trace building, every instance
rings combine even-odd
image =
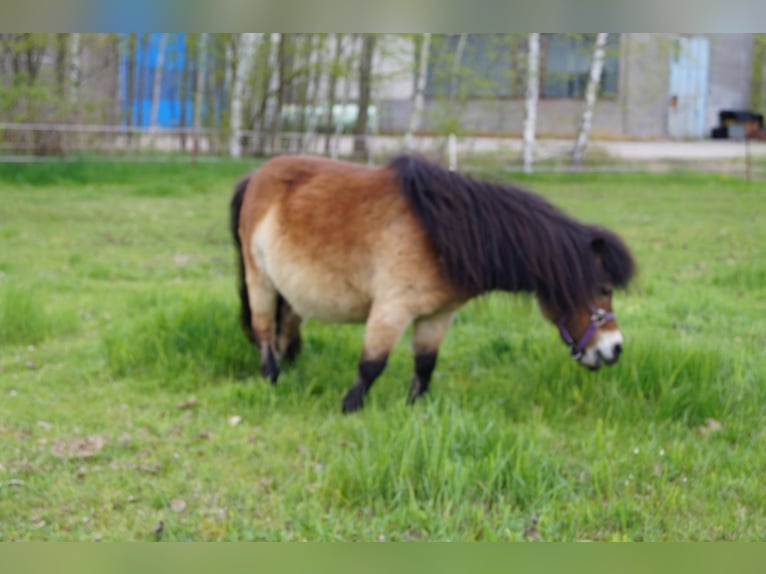
[[[592,127],[594,137],[623,138],[666,138],[691,139],[709,137],[711,129],[718,124],[718,113],[724,109],[747,109],[750,104],[750,92],[753,63],[753,34],[720,34],[684,35],[625,33],[610,35],[600,96]],[[524,37],[505,39],[505,52],[497,49],[504,39],[487,35],[469,35],[466,44],[475,48],[464,66],[491,82],[477,82],[456,101],[441,71],[450,66],[431,56],[426,92],[424,131],[438,132],[451,123],[464,133],[518,135],[522,130],[524,111],[523,61],[527,58]],[[579,126],[593,40],[583,35],[543,34],[537,128],[541,136],[572,137]],[[410,77],[381,86],[377,101],[380,108],[381,130],[401,131],[407,128],[415,82]],[[437,51],[454,53],[459,39],[456,34],[443,40]],[[410,59],[416,55],[411,47]]]
[[[5,50],[0,52],[0,84],[6,95],[0,107],[1,122],[105,124],[149,126],[159,45],[163,46],[164,63],[157,113],[158,126],[168,128],[189,127],[192,123],[198,79],[204,81],[201,116],[204,126],[228,128],[237,36],[211,33],[205,54],[197,53],[198,35],[170,34],[10,34],[5,39]],[[709,137],[721,110],[748,110],[754,73],[755,36],[751,34],[715,34],[685,35],[628,33],[610,34],[600,94],[591,132],[594,138],[664,138],[695,139]],[[422,131],[426,133],[517,136],[523,131],[527,34],[433,34],[429,56]],[[325,109],[329,88],[328,71],[337,37],[290,35],[295,53],[278,54],[279,34],[263,34],[245,101],[250,127],[277,125],[266,117],[275,109],[276,92],[282,96],[283,129],[296,129],[313,123],[294,120],[309,111],[315,114],[314,127],[327,130]],[[573,137],[579,126],[594,42],[594,34],[542,34],[540,89],[536,132],[542,137]],[[378,37],[371,98],[376,129],[382,133],[402,133],[408,129],[413,100],[419,35],[387,34]],[[356,111],[360,35],[344,34],[342,63],[346,72],[335,84],[335,103],[347,102],[345,122],[351,124]],[[273,71],[279,62],[292,83],[278,89]]]

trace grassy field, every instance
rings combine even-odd
[[[633,248],[642,272],[630,292],[616,294],[615,307],[627,347],[618,366],[592,374],[577,366],[530,298],[494,295],[469,304],[459,314],[443,346],[430,397],[413,408],[405,407],[412,360],[405,340],[397,348],[362,413],[342,417],[339,403],[354,377],[363,327],[306,323],[303,354],[273,388],[255,375],[257,362],[238,325],[234,259],[227,224],[228,203],[235,179],[251,167],[247,164],[54,164],[0,166],[0,540],[758,540],[766,530],[766,431],[763,415],[766,405],[766,185],[700,174],[540,176],[525,183],[578,217],[615,228]]]

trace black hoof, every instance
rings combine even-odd
[[[283,360],[286,362],[291,362],[295,360],[300,353],[302,349],[302,342],[300,336],[298,336],[290,342],[284,354]]]
[[[276,385],[280,372],[274,354],[270,346],[267,351],[267,355],[266,360],[261,368],[262,377],[270,379],[272,385]]]
[[[343,400],[342,411],[345,414],[351,413],[359,410],[363,407],[364,397],[364,392],[362,388],[354,386],[348,392]]]
[[[410,390],[407,400],[407,405],[413,405],[428,392],[428,386],[422,386],[420,382],[416,379],[412,384]]]

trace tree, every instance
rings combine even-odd
[[[281,122],[282,109],[285,101],[286,83],[287,34],[275,33],[272,36],[272,49],[273,67],[274,73],[272,77],[276,84],[274,91],[276,99],[271,120],[271,148],[272,152],[277,151],[277,135]]]
[[[459,88],[460,72],[462,64],[462,60],[467,41],[467,33],[460,33],[456,47],[451,73],[449,97],[451,103],[454,103],[457,98]]]
[[[572,156],[572,170],[580,169],[582,163],[592,123],[593,116],[605,58],[605,48],[608,37],[608,33],[598,33],[596,39],[588,83],[586,90],[585,105],[582,118],[581,126],[579,130]]]
[[[240,36],[237,64],[233,82],[231,101],[230,123],[231,131],[229,145],[229,152],[231,157],[237,158],[241,157],[241,133],[243,117],[243,100],[245,96],[245,88],[250,78],[260,39],[262,35],[254,33],[245,33]]]
[[[143,124],[143,105],[145,97],[145,89],[147,57],[149,37],[149,33],[144,33],[141,35],[140,46],[140,61],[138,64],[138,81],[137,96],[138,100],[137,121],[137,125],[142,126]]]
[[[373,60],[376,36],[368,33],[363,35],[362,48],[359,70],[359,89],[358,110],[357,119],[354,130],[354,140],[353,155],[356,157],[365,157],[368,152],[367,140],[366,136],[368,128],[368,109],[370,104],[370,100],[372,77]]]
[[[334,36],[335,41],[332,65],[329,71],[327,103],[327,109],[325,117],[325,123],[326,129],[324,149],[325,154],[329,154],[334,122],[334,110],[336,99],[336,92],[338,80],[342,72],[342,65],[343,43],[344,35],[337,32]]]
[[[186,149],[187,134],[185,129],[188,125],[187,116],[187,110],[189,94],[190,73],[192,65],[191,64],[193,57],[193,47],[191,39],[192,34],[186,32],[183,36],[183,67],[181,71],[180,88],[180,126],[182,129],[180,133],[180,141],[182,150]]]
[[[194,89],[194,118],[193,122],[194,132],[194,149],[195,155],[198,150],[199,144],[199,133],[202,123],[202,113],[206,70],[207,64],[207,53],[208,33],[201,33],[198,39],[197,46],[197,66]]]
[[[69,100],[72,105],[76,104],[78,100],[81,75],[80,53],[81,35],[78,33],[73,33],[70,37],[70,73],[69,96]]]
[[[323,63],[327,38],[326,34],[319,34],[316,38],[316,44],[310,54],[309,63],[310,66],[309,95],[307,99],[309,116],[303,140],[302,149],[308,149],[312,144],[319,120],[319,108],[320,90],[324,69]],[[306,113],[304,110],[304,118]]]
[[[56,94],[59,98],[63,98],[65,93],[66,77],[67,48],[68,40],[68,34],[58,33],[56,36],[55,46],[56,44]]]
[[[419,129],[421,121],[422,111],[424,100],[424,95],[431,41],[431,33],[424,33],[422,39],[420,49],[419,66],[416,81],[408,130],[405,136],[405,147],[409,149],[413,149],[414,139],[414,132]]]
[[[134,111],[136,95],[135,73],[137,54],[137,33],[130,33],[128,37],[127,88],[127,101],[129,105],[129,110],[127,118],[127,125],[132,126],[134,122]]]
[[[152,89],[152,95],[150,117],[150,128],[152,132],[156,131],[158,127],[158,118],[164,68],[165,50],[167,43],[168,34],[162,33],[160,36],[154,73]],[[152,138],[152,144],[153,146],[155,136],[153,133]]]
[[[344,67],[344,87],[341,98],[340,111],[341,118],[336,123],[335,130],[334,145],[331,153],[331,157],[336,160],[338,156],[340,148],[340,140],[344,127],[345,114],[351,97],[351,84],[352,86],[351,70],[348,65]],[[353,53],[354,36],[351,36],[350,47],[350,51]]]
[[[537,105],[539,94],[539,72],[540,50],[540,33],[530,33],[528,42],[527,88],[523,137],[523,155],[524,171],[530,174],[533,170],[533,160],[537,109]]]

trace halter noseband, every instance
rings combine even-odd
[[[592,314],[590,318],[590,324],[582,336],[579,341],[575,341],[564,325],[565,318],[560,319],[557,324],[561,335],[564,340],[570,347],[570,354],[573,359],[578,360],[582,357],[585,349],[587,345],[597,330],[607,322],[616,319],[615,314],[610,311],[606,311],[602,309],[596,309]]]

